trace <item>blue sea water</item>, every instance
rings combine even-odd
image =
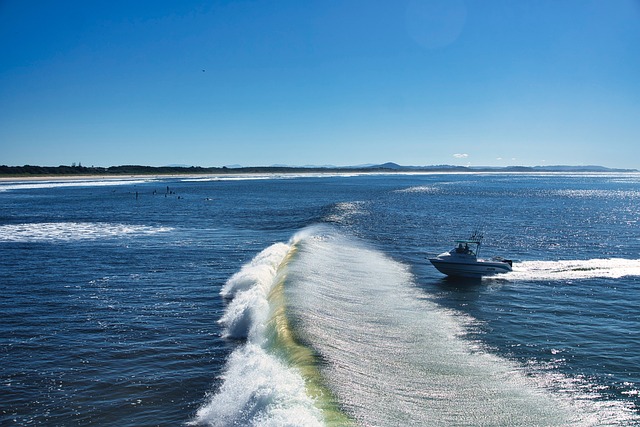
[[[282,175],[108,181],[0,183],[0,425],[227,426],[409,426],[640,426],[640,174],[502,174]],[[513,273],[477,281],[446,279],[425,258],[450,249],[454,239],[466,237],[477,228],[485,232],[483,255],[501,255],[515,259]]]

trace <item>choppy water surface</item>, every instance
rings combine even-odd
[[[433,174],[429,175],[238,177],[230,179],[165,180],[21,184],[0,184],[0,245],[1,293],[0,378],[3,398],[0,421],[4,425],[301,425],[565,426],[640,425],[640,176],[632,174],[604,175]],[[466,237],[477,227],[485,231],[484,254],[515,258],[514,272],[473,282],[443,278],[425,258],[448,249],[453,239]]]

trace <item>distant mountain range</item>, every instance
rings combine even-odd
[[[532,172],[638,172],[638,169],[628,169],[612,168],[595,165],[576,166],[564,165],[538,166],[507,166],[503,167],[497,166],[468,166],[446,165],[414,166],[406,166],[391,162],[380,164],[367,164],[348,166],[322,165],[323,166],[307,165],[301,167],[301,168],[322,169],[367,170],[411,171],[479,171]],[[300,168],[300,167],[284,165],[273,165],[272,167]],[[235,167],[242,167],[237,165]]]
[[[627,169],[611,168],[595,165],[574,166],[566,165],[534,166],[508,166],[504,167],[482,166],[465,166],[443,165],[421,166],[404,166],[391,162],[378,165],[369,166],[375,168],[379,168],[402,171],[430,171],[434,170],[449,171],[494,171],[517,172],[638,172],[638,169]]]
[[[557,165],[553,166],[511,166],[503,167],[439,165],[425,166],[404,166],[391,162],[380,164],[369,164],[353,166],[334,166],[330,165],[318,166],[293,166],[281,165],[245,167],[238,165],[218,167],[209,167],[174,165],[158,167],[134,165],[113,166],[109,167],[59,166],[55,167],[26,165],[22,166],[0,166],[0,176],[50,176],[87,175],[164,175],[207,174],[260,173],[272,173],[339,172],[430,172],[591,172],[638,172],[638,169],[620,169],[594,165],[580,166]]]
[[[342,166],[326,165],[320,166],[306,165],[301,168],[323,169],[366,170],[412,171],[441,171],[445,172],[452,171],[470,172],[474,171],[535,172],[638,172],[638,169],[628,169],[612,168],[595,165],[576,166],[564,165],[538,166],[507,166],[503,167],[487,166],[468,166],[446,165],[414,166],[401,165],[391,162],[380,164],[366,164],[350,166]],[[300,168],[295,166],[275,165],[273,167],[281,167]]]

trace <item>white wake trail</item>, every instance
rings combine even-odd
[[[514,263],[512,272],[496,276],[497,278],[509,280],[525,280],[529,281],[550,280],[570,280],[600,278],[619,278],[629,276],[640,276],[640,260],[625,259],[617,258],[611,258],[607,259],[571,260],[549,261],[526,261]]]

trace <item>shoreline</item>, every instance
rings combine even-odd
[[[245,177],[310,176],[341,176],[384,175],[469,175],[498,174],[511,175],[515,174],[532,175],[632,175],[639,175],[640,171],[521,171],[499,170],[489,171],[485,170],[447,171],[425,171],[390,170],[382,171],[343,170],[339,171],[296,171],[278,172],[274,171],[254,172],[173,174],[127,174],[115,175],[111,174],[61,175],[52,175],[0,176],[0,184],[43,182],[73,182],[110,181],[114,182],[132,180],[195,179],[229,179]]]
[[[155,175],[142,175],[133,174],[129,175],[120,175],[116,176],[112,175],[42,175],[20,176],[0,176],[0,183],[38,182],[54,182],[93,181],[98,180],[105,181],[118,181],[136,179],[148,179],[152,180],[178,178],[196,178],[206,176],[197,174],[189,175],[165,175],[161,174]]]

